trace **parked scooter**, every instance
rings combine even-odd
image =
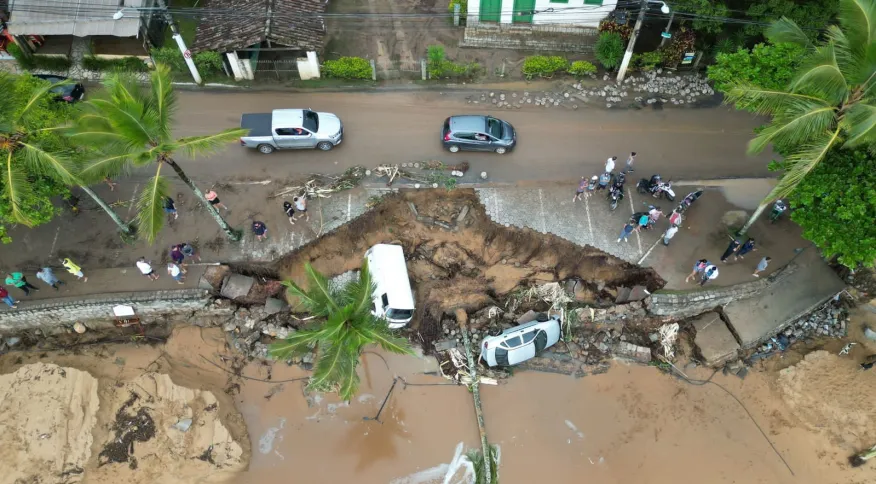
[[[642,179],[638,182],[637,187],[638,192],[641,194],[649,193],[656,198],[665,197],[668,201],[675,201],[675,194],[671,187],[671,180],[663,182],[659,174],[655,174],[649,179]]]
[[[703,189],[699,189],[686,195],[679,205],[675,210],[675,212],[682,213],[688,209],[703,193]]]
[[[775,202],[773,207],[770,218],[771,223],[775,223],[788,208],[786,204],[780,199]]]

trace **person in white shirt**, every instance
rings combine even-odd
[[[140,257],[136,262],[136,265],[143,275],[153,281],[158,279],[159,275],[154,273],[154,271],[150,263],[146,261],[144,257]]]
[[[176,281],[180,284],[184,284],[185,280],[184,272],[182,270],[176,263],[170,262],[172,263],[168,263],[167,268],[168,274]]]
[[[614,156],[607,159],[604,172],[608,173],[612,173],[615,167],[615,161],[617,160],[617,156]]]

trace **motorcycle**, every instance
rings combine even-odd
[[[699,189],[686,195],[679,205],[674,211],[678,213],[682,213],[685,211],[703,194],[703,190]]]
[[[775,223],[788,208],[786,204],[780,199],[776,201],[772,209],[770,220],[771,223]]]
[[[644,194],[649,193],[656,198],[664,197],[670,201],[675,201],[675,194],[671,187],[671,180],[663,182],[659,174],[655,174],[649,179],[642,178],[637,185],[637,189],[640,194]]]
[[[610,205],[610,210],[613,211],[616,209],[619,203],[624,197],[624,191],[623,187],[625,182],[625,175],[621,172],[616,178],[614,182],[611,186],[609,190],[608,197]]]

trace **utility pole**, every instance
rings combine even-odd
[[[664,31],[667,35],[669,32],[674,18],[674,14],[675,10],[673,9],[665,29]],[[663,47],[669,38],[665,35],[663,35],[661,40],[660,47]]]
[[[622,82],[624,79],[633,53],[634,47],[642,25],[645,16],[645,12],[648,7],[648,0],[641,0],[640,5],[640,10],[632,33],[630,38],[616,79],[618,83]]]
[[[165,19],[172,31],[172,36],[184,58],[185,62],[189,69],[194,81],[198,84],[202,84],[202,79],[192,59],[192,53],[187,47],[184,40],[180,34],[174,21],[171,14],[169,12],[165,0],[158,0],[158,5],[162,12]]]

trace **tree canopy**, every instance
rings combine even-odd
[[[788,86],[800,65],[806,49],[796,44],[789,43],[769,44],[761,43],[756,45],[751,50],[742,48],[732,53],[722,53],[717,55],[715,64],[708,67],[708,76],[718,91],[725,92],[729,91],[735,84],[743,82],[763,88],[774,90],[781,90]],[[746,108],[737,104],[738,109]]]
[[[73,110],[67,103],[53,101],[49,82],[27,75],[15,75],[0,73],[0,151],[0,241],[8,243],[7,226],[14,224],[36,226],[49,222],[59,210],[51,202],[55,196],[69,197],[68,185],[74,180],[75,164],[71,158],[72,150],[69,141],[58,127],[71,119]]]
[[[876,257],[876,225],[873,220],[876,215],[876,158],[865,151],[855,151],[838,149],[833,151],[804,178],[789,199],[792,208],[791,219],[803,228],[805,238],[815,243],[827,258],[837,256],[841,264],[853,268],[860,264],[873,268]]]

